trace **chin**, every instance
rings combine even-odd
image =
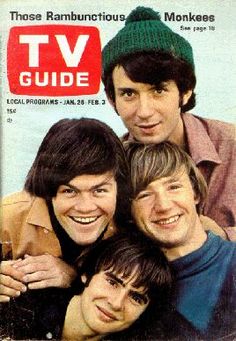
[[[140,141],[140,142],[145,144],[149,144],[153,143],[154,144],[158,144],[164,141],[164,138],[162,138],[158,136],[140,136],[142,137],[137,137],[136,140]]]
[[[93,235],[92,236],[88,234],[87,238],[85,235],[83,239],[79,238],[78,239],[77,244],[82,245],[88,245],[92,244],[97,241],[97,240],[101,235],[103,233],[103,229],[102,231],[98,231],[100,232]]]
[[[86,240],[86,238],[82,240],[81,239],[75,242],[79,245],[84,246],[93,244],[99,237],[95,237],[93,238],[87,238]]]

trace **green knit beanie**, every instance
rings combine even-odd
[[[185,60],[194,66],[193,53],[192,48],[188,41],[173,31],[164,23],[161,20],[160,14],[150,8],[139,6],[130,13],[125,22],[125,26],[117,33],[115,37],[110,40],[103,49],[102,53],[103,67],[103,72],[106,72],[110,66],[115,64],[120,58],[131,53],[145,51],[157,51],[159,50],[171,52],[176,56]]]

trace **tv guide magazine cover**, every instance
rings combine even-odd
[[[235,124],[236,118],[236,31],[235,27],[236,5],[235,0],[145,0],[141,1],[133,0],[99,0],[95,1],[77,0],[0,0],[0,11],[1,32],[0,39],[0,68],[1,140],[1,197],[6,198],[14,193],[21,192],[24,187],[26,177],[33,163],[43,138],[54,124],[63,119],[93,118],[106,123],[120,137],[127,133],[127,128],[107,98],[102,80],[102,50],[106,45],[124,26],[131,11],[138,7],[150,8],[159,14],[160,20],[174,32],[187,40],[192,47],[194,59],[194,67],[197,81],[195,89],[196,105],[190,110],[191,114],[207,119],[217,120]],[[33,318],[31,313],[20,323],[21,315],[8,325],[8,332],[0,327],[0,340],[8,340],[18,336],[10,331],[27,325],[27,317]],[[4,250],[11,247],[11,241],[6,241],[2,227],[0,227],[1,261],[15,260],[14,251],[7,254]],[[18,296],[0,304],[0,320],[15,309],[11,302],[17,303]],[[54,334],[49,330],[45,339],[54,339]],[[6,279],[5,270],[1,270],[0,277]],[[235,178],[232,177],[232,188],[236,189]],[[20,231],[17,239],[21,241]],[[219,340],[216,334],[214,340]],[[157,335],[156,340],[162,339]],[[8,304],[9,310],[5,309]]]

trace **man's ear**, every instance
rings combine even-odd
[[[200,201],[200,196],[196,194],[194,194],[194,199],[195,205],[198,205]]]
[[[82,275],[81,276],[81,280],[83,284],[86,284],[87,280],[87,276],[84,274]]]
[[[115,106],[115,102],[109,97],[108,96],[107,94],[106,96],[108,101],[112,107],[116,110]]]
[[[115,102],[109,97],[108,97],[107,93],[106,95],[107,99],[110,104],[113,108],[118,116],[120,116],[116,108]]]
[[[193,90],[189,90],[183,94],[182,105],[182,106],[187,104],[187,103],[193,92]]]

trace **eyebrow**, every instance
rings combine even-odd
[[[178,175],[180,174],[174,174],[173,177],[171,176],[166,177],[169,178],[164,181],[163,182],[164,186],[165,185],[171,184],[176,182],[181,181],[181,176],[182,174]],[[163,178],[159,178],[155,179],[148,184],[147,187],[141,190],[140,191],[136,196],[138,196],[139,193],[145,192],[151,189],[152,187],[152,183],[158,180],[162,179]]]
[[[170,184],[178,181],[181,179],[174,177],[176,178],[171,178],[164,181],[163,182],[164,186],[166,184]],[[151,188],[152,187],[152,183],[156,181],[162,179],[161,178],[157,179],[155,181],[155,179],[148,184],[146,188],[142,189],[138,194],[142,192],[144,192]]]
[[[111,272],[106,272],[106,275],[110,277],[111,278],[116,281],[124,287],[125,287],[125,285],[122,279],[121,279],[115,275]]]
[[[174,172],[172,175],[168,176],[170,178],[168,179],[163,183],[171,183],[175,182],[180,181],[184,174],[184,171],[180,172],[182,171],[176,171],[178,172]],[[190,176],[187,173],[185,174],[188,176]]]
[[[169,85],[168,81],[162,81],[160,82],[151,84],[149,83],[145,83],[143,84],[148,84],[150,87],[150,89],[154,89],[158,87],[159,88],[163,88]],[[131,87],[127,86],[128,87],[118,87],[117,90],[121,92],[122,91],[131,91],[136,92],[136,91],[135,87]],[[138,81],[137,83],[139,83]]]
[[[106,276],[107,274],[108,276],[116,281],[124,287],[125,287],[126,284],[125,284],[123,280],[118,277],[111,272],[106,272]],[[133,292],[138,293],[137,291],[135,290],[130,290]],[[146,295],[143,293],[139,293],[140,295]]]
[[[178,172],[176,173],[175,171],[175,173],[171,175],[166,177],[167,179],[162,183],[166,184],[173,183],[181,180],[181,178],[183,174],[183,173]]]
[[[171,178],[165,181],[164,180],[164,184],[167,184],[179,181],[181,179],[178,177],[174,177],[172,178],[171,176]]]
[[[116,89],[120,92],[129,91],[131,91],[136,92],[135,88],[127,87],[120,87]]]
[[[91,187],[90,190],[93,190],[103,186],[106,185],[110,186],[111,184],[108,182],[110,181],[112,177],[114,177],[113,175],[103,181]],[[63,185],[66,186],[78,192],[80,191],[80,189],[73,185],[69,183]]]
[[[149,298],[148,297],[147,293],[145,292],[139,292],[137,291],[138,289],[137,290],[131,289],[130,292],[137,295],[142,299],[143,299],[145,303],[147,303]],[[122,279],[121,279],[115,275],[111,272],[106,272],[106,275],[117,282],[118,283],[122,285],[124,288],[125,286],[125,284]]]

